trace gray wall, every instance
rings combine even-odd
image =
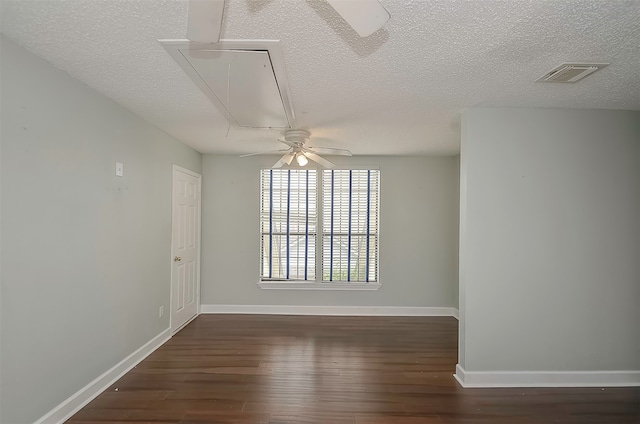
[[[455,227],[454,239],[455,259],[456,266],[454,283],[454,307],[459,309],[459,233],[460,235],[459,227],[460,205],[459,198],[460,200],[460,159],[459,155],[456,159],[455,178],[455,210],[454,215],[458,221]]]
[[[512,370],[541,371],[640,370],[640,179],[640,112],[478,108],[465,111],[463,118],[461,173],[461,219],[460,302],[461,322],[460,363],[468,371],[487,371]]]
[[[455,305],[457,257],[457,189],[458,157],[427,158],[423,157],[369,157],[335,158],[336,162],[379,167],[381,173],[380,248],[380,279],[383,286],[377,291],[332,291],[264,290],[257,286],[259,271],[259,169],[269,167],[279,158],[262,156],[243,158],[228,156],[204,155],[203,160],[203,222],[201,292],[202,304],[253,305],[392,306],[419,306],[450,307]]]
[[[14,424],[33,422],[168,327],[169,317],[158,318],[159,305],[169,308],[170,272],[171,183],[173,163],[200,172],[201,155],[3,37],[1,69],[2,107],[2,184],[1,351],[2,422]],[[124,162],[125,176],[120,178],[114,176],[114,161]]]

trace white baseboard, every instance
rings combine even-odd
[[[640,370],[622,371],[496,371],[469,372],[465,370],[458,363],[454,377],[463,388],[517,387],[617,387],[640,386]]]
[[[64,401],[45,415],[35,422],[35,424],[43,424],[62,423],[69,418],[101,393],[164,343],[171,338],[171,330],[168,328],[156,336],[151,340],[111,368]]]
[[[326,315],[349,316],[457,316],[457,309],[449,307],[400,307],[378,306],[302,306],[280,305],[201,305],[201,313],[206,314],[258,314],[281,315]]]
[[[452,316],[458,320],[459,322],[459,310],[456,308],[451,308],[452,310]]]

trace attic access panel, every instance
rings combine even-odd
[[[210,91],[226,111],[240,127],[276,127],[281,128],[288,127],[288,123],[269,56],[267,51],[233,50],[186,50],[180,52],[189,63]]]
[[[159,40],[170,54],[196,84],[209,98],[223,115],[233,124],[241,127],[262,128],[290,128],[295,126],[294,115],[280,49],[277,41],[265,40],[256,41],[234,40],[222,40],[216,44],[193,43],[187,40]]]

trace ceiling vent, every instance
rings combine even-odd
[[[586,64],[588,63],[564,63],[546,74],[535,82],[546,82],[569,83],[574,83],[597,71],[609,65],[608,63]]]

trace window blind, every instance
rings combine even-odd
[[[315,280],[317,221],[317,170],[295,170],[269,169],[261,171],[261,208],[260,212],[261,242],[261,280]]]
[[[379,170],[322,170],[322,281],[378,282],[378,220],[379,198]]]

